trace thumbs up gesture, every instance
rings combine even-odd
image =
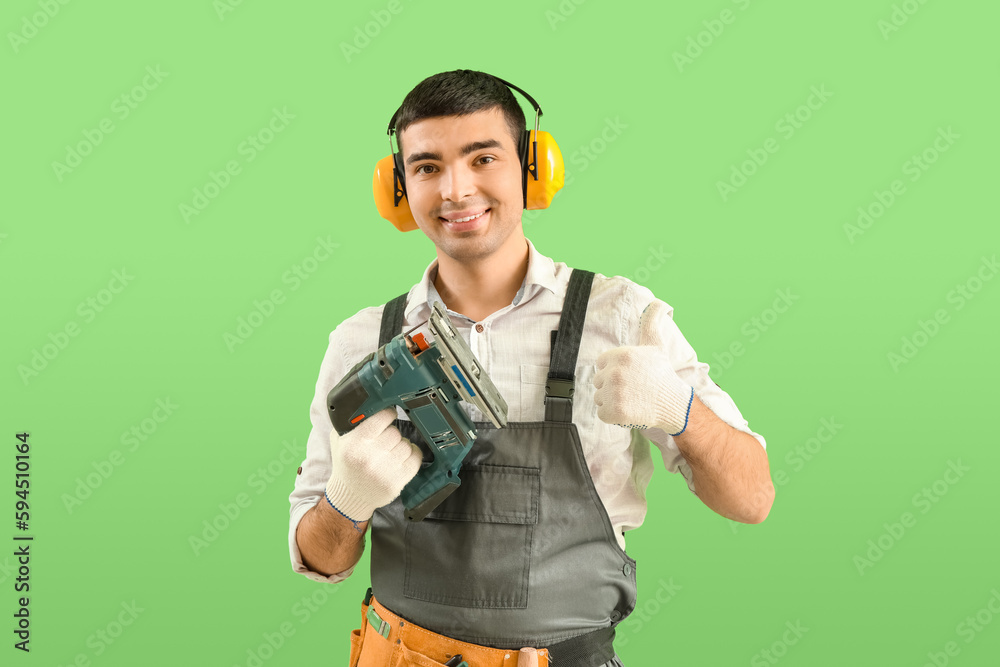
[[[594,377],[595,397],[599,418],[606,423],[633,429],[658,428],[671,435],[680,435],[686,427],[694,390],[678,377],[672,368],[656,325],[666,307],[662,301],[654,300],[646,309],[640,318],[639,346],[623,346],[603,352],[596,360],[597,372]]]

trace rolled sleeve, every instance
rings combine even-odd
[[[349,577],[354,570],[353,566],[347,570],[327,576],[308,569],[304,564],[296,539],[297,528],[303,516],[323,499],[332,468],[329,440],[332,429],[326,406],[326,398],[329,392],[342,377],[347,367],[337,340],[339,333],[335,329],[330,335],[328,347],[324,356],[310,409],[312,428],[307,441],[306,456],[301,465],[301,472],[296,475],[294,487],[290,495],[289,547],[290,559],[294,571],[316,581],[338,583]]]
[[[289,533],[289,551],[293,570],[315,581],[330,583],[339,583],[345,580],[353,573],[355,565],[347,570],[327,576],[311,570],[304,565],[297,543],[295,535],[298,525],[304,515],[313,505],[305,503],[292,508]]]
[[[673,308],[664,302],[666,308],[661,310],[662,316],[657,324],[673,369],[682,381],[692,386],[698,398],[722,420],[734,428],[753,436],[766,450],[766,441],[761,435],[752,431],[731,397],[709,378],[709,365],[698,360],[695,351],[682,334],[673,319]],[[672,436],[659,429],[646,429],[647,436],[661,451],[665,468],[672,473],[682,473],[691,492],[695,492],[691,468],[679,450]],[[635,308],[630,315],[633,320],[629,325],[635,339],[628,344],[638,344],[639,319],[644,309],[656,299],[648,289],[637,285],[638,295],[633,301]]]

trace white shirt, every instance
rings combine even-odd
[[[596,371],[596,357],[609,348],[638,344],[640,314],[655,298],[650,290],[623,277],[595,274],[577,363],[573,415],[593,483],[605,507],[621,547],[625,548],[624,532],[641,526],[647,510],[645,492],[653,472],[650,442],[660,450],[666,470],[683,475],[690,490],[694,492],[691,470],[671,437],[659,429],[631,430],[599,421],[592,382]],[[508,405],[508,421],[544,421],[544,386],[550,358],[550,334],[557,326],[572,269],[537,252],[529,240],[529,261],[526,276],[512,303],[478,322],[449,310],[453,322]],[[329,345],[321,365],[310,413],[312,424],[305,459],[290,496],[289,552],[294,570],[314,580],[337,583],[349,577],[354,568],[327,577],[305,568],[295,538],[296,527],[304,514],[322,499],[331,473],[330,435],[332,428],[326,406],[327,395],[351,367],[377,348],[383,305],[364,309],[343,322],[330,334]],[[665,349],[679,378],[693,387],[700,400],[726,423],[755,437],[766,448],[765,439],[752,431],[731,398],[708,377],[709,365],[701,362],[672,319],[673,308],[667,307],[658,325]],[[433,285],[438,266],[436,258],[425,271],[422,280],[410,289],[404,315],[404,331],[427,321],[434,301],[442,301]],[[489,421],[477,408],[463,403],[473,421]]]

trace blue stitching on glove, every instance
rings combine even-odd
[[[688,422],[691,406],[693,402],[694,393],[694,389],[692,388],[688,406],[683,427],[678,433],[668,434],[673,437],[682,434],[686,429]]]
[[[325,491],[324,496],[330,506],[342,516],[349,520],[353,525],[355,529],[359,532],[363,532],[356,521],[345,514],[334,505],[330,500]]]

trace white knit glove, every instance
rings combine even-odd
[[[597,372],[593,380],[598,416],[603,422],[633,429],[659,428],[670,435],[680,435],[685,430],[694,393],[693,388],[682,381],[672,368],[656,325],[666,304],[655,299],[640,317],[639,345],[618,347],[604,352],[596,359]]]
[[[332,472],[326,488],[326,501],[358,527],[358,523],[370,519],[376,509],[392,502],[400,493],[403,488],[419,471],[422,458],[421,448],[402,436],[393,423],[398,414],[394,406],[369,416],[343,437],[334,428],[331,432],[330,443],[332,462]]]

